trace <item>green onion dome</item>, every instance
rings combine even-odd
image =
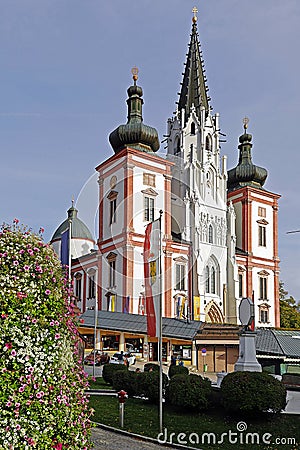
[[[137,68],[132,69],[134,84],[127,89],[128,97],[127,101],[128,109],[127,124],[118,126],[110,135],[109,140],[111,145],[116,154],[117,153],[127,146],[145,152],[155,152],[159,150],[160,145],[157,130],[154,128],[144,124],[142,115],[143,95],[143,91],[141,87],[136,85],[137,75]]]
[[[247,133],[245,126],[245,131],[243,135],[241,135],[239,139],[240,145],[238,146],[239,150],[239,158],[238,165],[234,168],[228,171],[228,179],[227,183],[228,191],[232,191],[241,187],[246,186],[250,186],[258,188],[262,188],[266,180],[268,173],[266,169],[253,164],[252,160],[251,151],[252,145],[251,141],[252,139],[252,135]]]

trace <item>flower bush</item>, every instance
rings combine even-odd
[[[88,386],[87,376],[84,372],[79,352],[79,341],[74,314],[66,279],[64,278],[60,263],[51,247],[42,241],[41,236],[18,226],[16,218],[12,227],[3,225],[0,230],[0,421],[0,448],[7,450],[36,448],[40,450],[49,449],[64,450],[91,449],[90,439],[91,413],[84,391]]]

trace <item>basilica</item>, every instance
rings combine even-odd
[[[175,113],[168,121],[166,136],[167,152],[158,154],[160,143],[156,129],[143,122],[143,91],[139,84],[137,67],[132,69],[133,82],[127,91],[128,120],[110,133],[109,139],[113,154],[95,168],[98,174],[98,234],[95,239],[78,216],[79,213],[73,203],[68,212],[68,218],[56,229],[51,241],[56,253],[61,254],[62,232],[71,224],[71,238],[72,276],[77,304],[88,324],[97,308],[99,315],[99,344],[101,348],[110,347],[112,341],[125,343],[137,340],[141,343],[141,353],[148,342],[146,330],[141,326],[146,313],[143,252],[146,225],[161,216],[162,232],[161,264],[162,302],[162,314],[174,345],[190,342],[193,335],[181,336],[178,330],[190,326],[197,334],[203,325],[207,329],[220,326],[238,329],[238,309],[241,298],[250,297],[255,305],[255,328],[279,327],[279,268],[277,222],[279,195],[266,190],[267,170],[254,164],[252,160],[252,136],[248,132],[248,119],[244,118],[238,145],[236,166],[228,171],[226,156],[221,154],[220,147],[221,134],[219,113],[212,114],[197,25],[197,17],[194,13],[180,94]],[[83,333],[92,335],[91,327],[87,326]],[[134,328],[134,323],[141,324],[139,330]]]

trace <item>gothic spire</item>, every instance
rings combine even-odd
[[[187,58],[185,65],[185,70],[183,74],[183,79],[178,106],[179,114],[184,108],[186,120],[189,116],[192,105],[195,107],[197,116],[200,118],[200,111],[201,107],[205,107],[206,115],[208,115],[210,107],[209,106],[209,98],[207,94],[208,88],[206,85],[206,79],[205,75],[204,62],[201,57],[202,53],[197,30],[197,9],[193,7],[192,31],[190,37],[190,41],[188,49]]]

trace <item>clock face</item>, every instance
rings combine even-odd
[[[115,187],[117,183],[117,178],[115,175],[111,177],[110,182],[110,186],[112,189],[115,188]]]

